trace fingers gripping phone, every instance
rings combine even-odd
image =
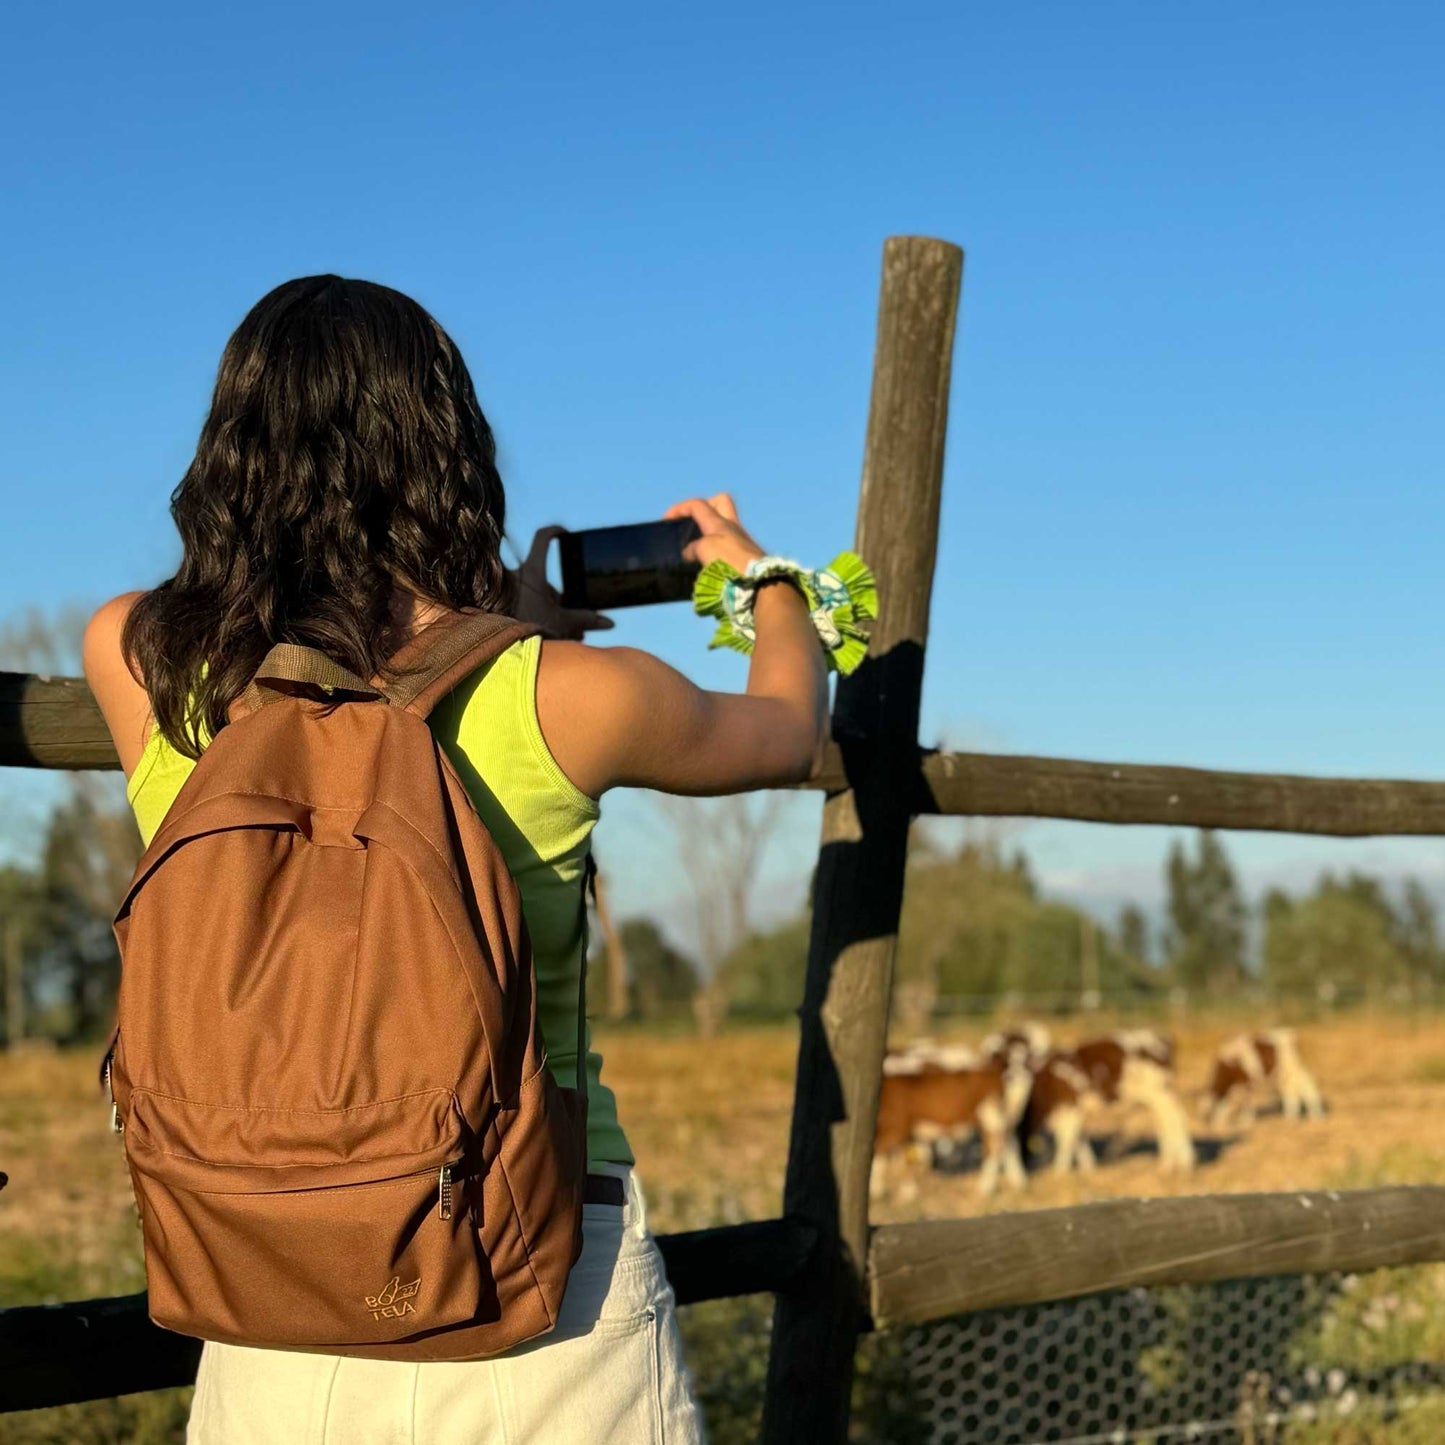
[[[702,534],[691,517],[673,520],[561,533],[558,539],[563,607],[603,610],[690,599],[700,564],[683,557],[683,549]]]

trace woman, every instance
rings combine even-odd
[[[761,586],[755,596],[755,644],[744,694],[707,693],[655,658],[630,648],[595,649],[574,639],[606,619],[562,609],[545,579],[546,530],[516,575],[501,565],[505,501],[492,436],[463,361],[447,334],[412,300],[381,286],[324,275],[285,283],[257,303],[226,346],[196,455],[172,500],[183,551],[177,575],[150,592],[124,594],[99,609],[85,633],[85,667],[128,778],[128,797],[147,841],[267,652],[279,640],[313,645],[361,677],[384,677],[387,661],[416,630],[451,610],[510,610],[548,632],[516,644],[462,683],[429,719],[518,883],[533,947],[540,1022],[559,1081],[575,1079],[575,1008],[584,940],[579,922],[585,858],[601,795],[621,785],[702,796],[797,782],[811,772],[825,737],[825,662],[808,606],[793,586]],[[492,1360],[464,1363],[402,1363],[207,1344],[187,1437],[194,1442],[313,1441],[681,1442],[700,1438],[668,1287],[599,1055],[588,1049],[588,1170],[622,1179],[624,1204],[585,1206],[583,1252],[572,1272],[558,1328],[538,1341]],[[680,502],[667,515],[697,521],[693,558],[743,568],[762,555],[726,495]]]

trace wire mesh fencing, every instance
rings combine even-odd
[[[938,1445],[1170,1445],[1193,1441],[1222,1445],[1435,1445],[1445,1442],[1445,1266],[1431,1265],[1347,1275],[1291,1276],[1204,1286],[1126,1289],[1079,1300],[974,1314],[903,1330],[896,1341],[896,1355],[919,1439]]]

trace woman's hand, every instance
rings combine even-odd
[[[693,499],[677,503],[666,511],[665,520],[692,518],[703,535],[683,549],[686,559],[704,564],[720,558],[725,560],[742,573],[750,562],[765,555],[764,550],[741,526],[733,499],[725,492],[706,499]]]
[[[705,691],[655,657],[631,648],[544,647],[537,683],[537,714],[546,741],[560,767],[578,787],[594,799],[614,786],[639,786],[678,794],[715,795],[801,782],[815,772],[827,734],[827,687],[824,655],[802,594],[790,585],[762,587],[755,602],[756,636],[745,695]],[[742,571],[765,551],[742,527],[730,495],[683,501],[668,509],[666,519],[692,518],[702,534],[684,550],[688,559],[704,564],[721,559]]]
[[[612,619],[600,613],[586,609],[571,609],[563,606],[560,595],[546,579],[547,553],[552,541],[568,529],[558,526],[548,526],[537,530],[526,558],[518,569],[511,574],[514,586],[514,614],[518,620],[539,626],[550,637],[577,641],[588,631],[610,629],[615,625]]]

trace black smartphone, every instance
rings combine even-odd
[[[563,606],[597,611],[689,599],[701,564],[684,559],[682,549],[701,535],[695,520],[687,518],[562,533],[559,538]]]

